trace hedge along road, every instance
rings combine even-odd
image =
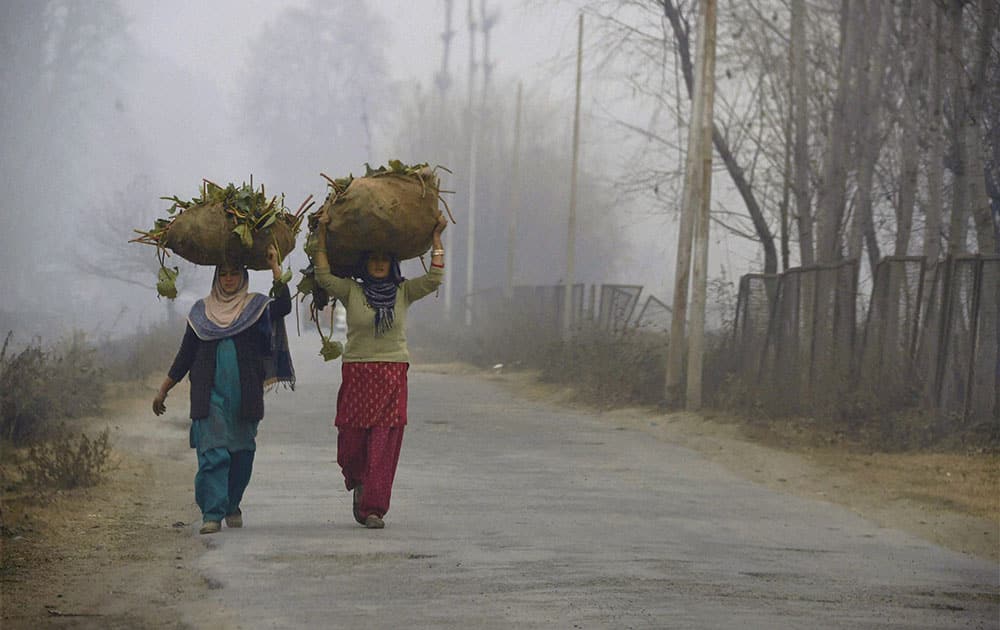
[[[594,415],[515,399],[495,384],[481,378],[410,371],[410,417],[385,530],[366,530],[353,522],[350,500],[336,464],[335,431],[330,423],[339,383],[339,362],[326,365],[323,378],[301,379],[297,392],[268,397],[267,417],[261,426],[254,477],[243,504],[246,527],[200,538],[208,548],[196,565],[211,587],[207,597],[177,607],[194,627],[289,628],[885,628],[996,628],[998,624],[998,569],[995,564],[940,548],[904,533],[879,527],[838,506],[781,494],[741,479],[695,453],[609,423]]]

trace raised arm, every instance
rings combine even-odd
[[[314,276],[316,283],[330,295],[347,303],[353,281],[335,276],[331,274],[326,247],[326,241],[329,221],[329,217],[324,208],[317,217],[319,221],[316,232],[317,240],[317,251],[313,252]]]
[[[447,226],[447,219],[439,212],[438,221],[433,233],[433,242],[431,254],[431,267],[425,275],[403,283],[407,298],[411,303],[424,297],[438,288],[443,280],[444,258],[445,252],[442,241],[442,233]]]
[[[445,251],[443,247],[442,234],[448,223],[443,214],[439,210],[438,215],[438,221],[433,233],[433,244],[431,262],[432,266],[436,266],[440,268],[444,268],[444,257]]]
[[[290,292],[288,288],[287,283],[282,280],[282,274],[278,252],[277,248],[273,244],[268,247],[267,254],[267,260],[273,275],[273,285],[270,295],[275,299],[269,306],[269,311],[272,317],[284,317],[290,313],[292,306]]]

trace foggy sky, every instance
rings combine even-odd
[[[309,6],[309,0],[176,1],[122,0],[117,4],[126,22],[121,57],[111,61],[113,69],[82,89],[84,105],[77,110],[60,110],[55,124],[73,130],[74,142],[66,145],[66,169],[61,178],[62,194],[32,211],[46,213],[15,236],[28,196],[9,198],[2,209],[7,242],[29,243],[17,255],[37,273],[0,281],[5,311],[51,313],[71,327],[107,332],[109,319],[133,326],[158,320],[167,309],[152,291],[92,275],[77,275],[80,265],[69,253],[79,249],[96,266],[115,264],[103,246],[89,252],[86,225],[95,223],[113,192],[141,180],[148,187],[130,207],[132,227],[149,228],[169,204],[157,199],[162,195],[195,196],[201,178],[240,183],[252,173],[256,182],[267,182],[270,192],[284,191],[293,210],[308,193],[322,199],[326,191],[317,173],[331,170],[329,163],[292,165],[304,176],[294,182],[278,181],[254,140],[246,135],[240,100],[248,74],[247,60],[255,37],[286,8]],[[601,160],[605,177],[622,244],[601,265],[607,277],[582,280],[648,285],[646,290],[669,302],[668,288],[672,282],[676,217],[636,205],[612,190],[614,171],[630,152],[598,119],[613,110],[623,118],[644,116],[599,78],[587,74],[584,80],[581,161]],[[490,1],[489,8],[500,11],[490,46],[497,84],[510,85],[522,80],[528,93],[571,119],[577,7],[571,2]],[[381,46],[396,94],[431,90],[442,56],[443,0],[404,3],[380,0],[367,3],[385,21],[387,37]],[[450,70],[457,89],[462,91],[467,69],[466,3],[458,0],[453,15],[454,38]],[[713,233],[712,270],[724,264],[733,276],[746,270],[753,249]],[[183,284],[179,310],[207,291],[205,277],[181,261]],[[8,169],[14,156],[4,155],[5,184],[21,190],[46,190],[46,180]],[[390,128],[376,129],[373,153],[378,164],[397,156]],[[365,159],[358,147],[338,147],[338,158],[360,170]],[[464,233],[462,210],[463,191],[458,189],[452,203],[460,224],[452,227],[452,239]],[[554,283],[562,278],[561,264],[549,270],[531,270],[538,282]],[[553,224],[565,224],[566,207],[544,208]],[[561,260],[566,241],[552,244],[552,260]],[[51,224],[75,226],[55,236],[44,229]],[[570,138],[567,133],[563,148],[568,179]],[[315,42],[301,41],[302,55],[310,55]],[[296,272],[305,260],[299,251],[291,262]],[[462,277],[462,261],[452,259],[457,279]],[[2,251],[0,258],[10,268],[10,251]],[[257,290],[267,281],[257,274]],[[18,127],[19,120],[6,120],[9,127]],[[154,260],[152,247],[142,254]],[[480,240],[506,235],[479,235]]]

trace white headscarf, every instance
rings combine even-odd
[[[215,272],[211,292],[204,300],[206,315],[210,321],[223,328],[230,326],[239,316],[253,297],[248,291],[249,281],[249,275],[246,268],[242,268],[242,278],[238,287],[231,293],[226,293],[222,288],[219,278],[221,267],[217,266]]]

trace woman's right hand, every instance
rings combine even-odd
[[[315,254],[317,263],[326,264],[326,239],[330,218],[327,210],[323,207],[316,216],[317,220],[316,229],[314,233],[316,238],[316,242],[319,247]]]

